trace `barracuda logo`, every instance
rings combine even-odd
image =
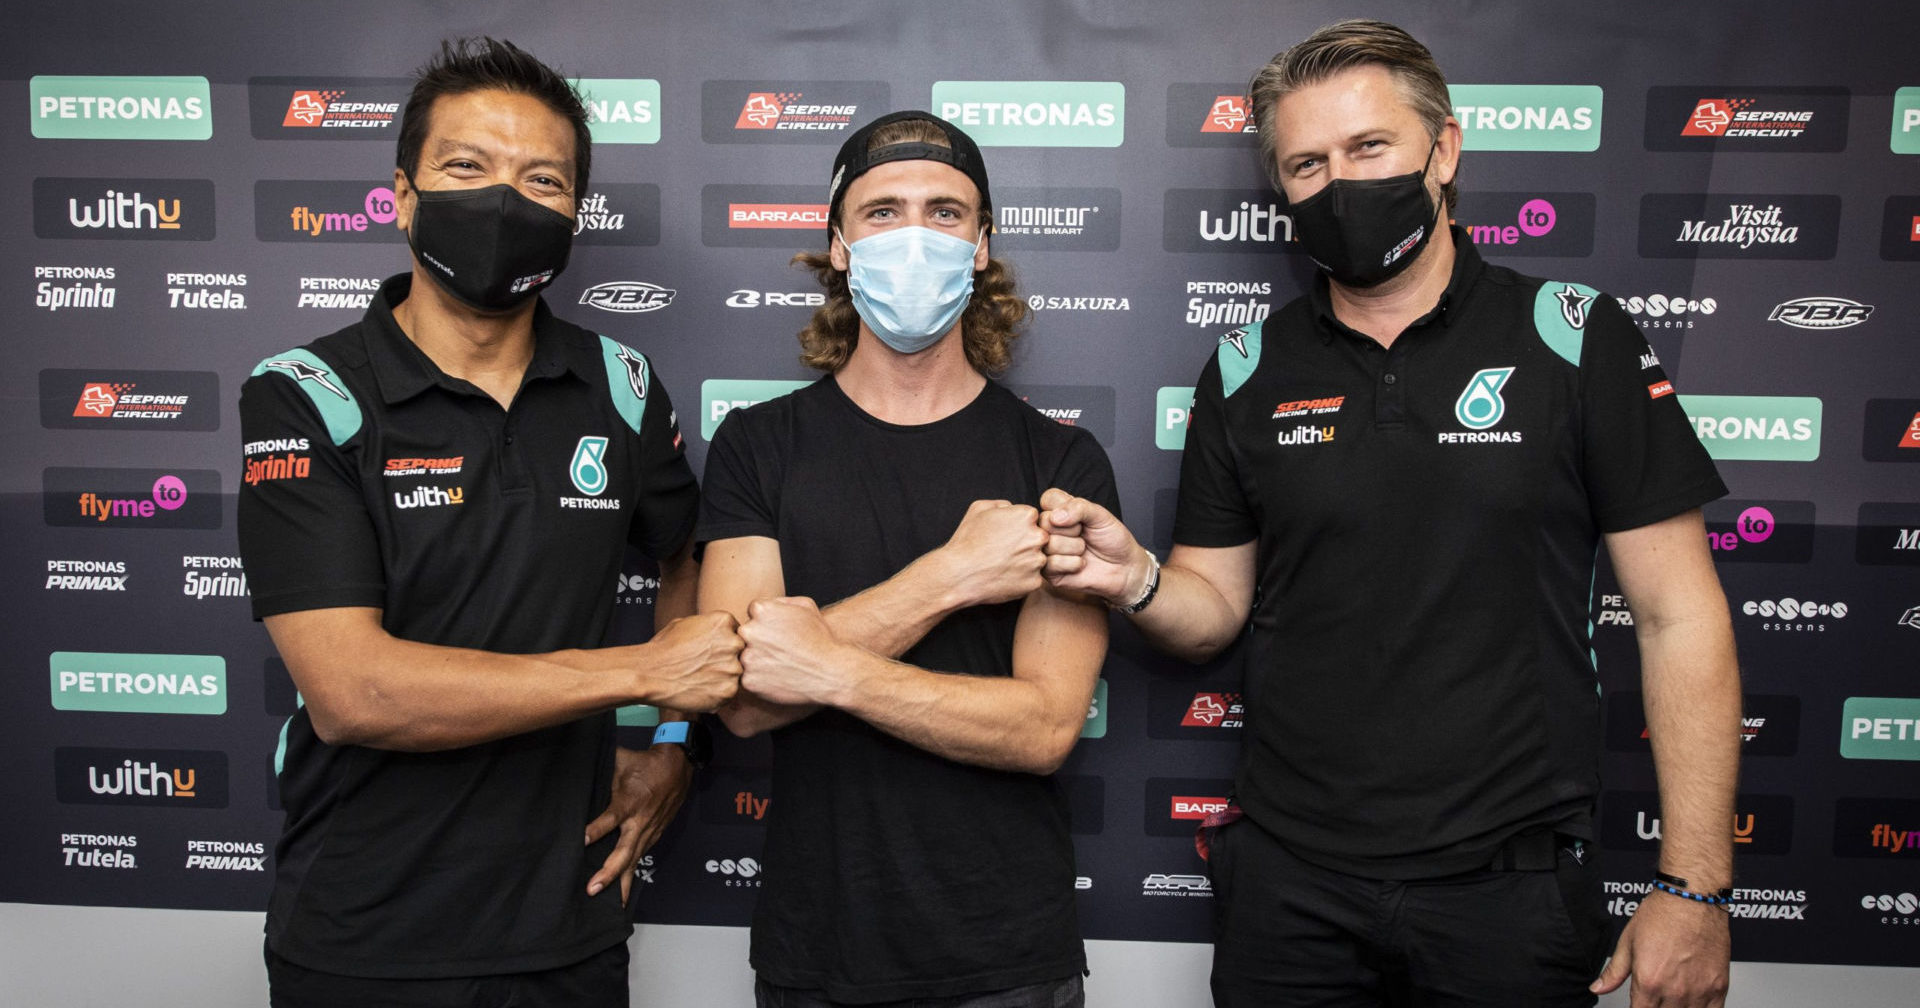
[[[1125,85],[1118,82],[1019,81],[936,81],[932,87],[931,104],[938,115],[964,129],[980,146],[1117,147],[1123,143],[1125,131]]]

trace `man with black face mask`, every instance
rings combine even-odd
[[[1443,79],[1427,48],[1391,24],[1355,20],[1329,26],[1273,59],[1250,83],[1264,165],[1291,205],[1295,236],[1322,270],[1313,288],[1267,320],[1226,334],[1199,379],[1185,447],[1173,549],[1164,567],[1106,510],[1063,491],[1044,497],[1051,582],[1108,600],[1165,650],[1198,661],[1245,635],[1245,748],[1231,806],[1203,828],[1217,899],[1213,989],[1217,1005],[1587,1005],[1631,975],[1635,1005],[1718,1005],[1727,986],[1732,800],[1740,735],[1740,697],[1728,613],[1703,537],[1699,506],[1726,493],[1650,347],[1614,300],[1582,284],[1529,278],[1483,262],[1462,229],[1446,227],[1462,143]],[[1612,952],[1593,848],[1600,718],[1587,612],[1595,552],[1602,538],[1634,615],[1665,838],[1649,891]]]
[[[1036,506],[1044,488],[1060,485],[1114,507],[1113,473],[1090,433],[1053,422],[987,376],[1005,369],[1025,307],[1004,264],[990,256],[992,203],[981,151],[963,131],[922,111],[888,114],[850,135],[831,173],[826,251],[800,255],[826,289],[827,301],[801,335],[803,361],[827,373],[810,387],[727,415],[710,446],[698,539],[706,545],[699,608],[737,615],[746,644],[742,693],[719,713],[741,735],[772,732],[774,788],[751,949],[757,1004],[782,1008],[915,1003],[1003,1008],[1056,1008],[1083,1003],[1073,857],[1065,796],[1052,776],[1079,737],[1106,648],[1107,617],[1097,602],[1046,586]]]
[[[590,154],[585,108],[564,79],[510,43],[487,39],[448,44],[419,75],[401,124],[394,194],[414,268],[385,282],[360,323],[262,361],[243,387],[240,407],[246,469],[239,496],[239,536],[254,604],[298,689],[302,705],[283,730],[276,768],[286,817],[267,920],[266,956],[273,1005],[627,1005],[627,901],[637,861],[679,807],[702,737],[683,712],[710,711],[736,692],[741,643],[730,615],[691,615],[697,570],[689,548],[698,499],[670,401],[643,353],[554,318],[537,295],[567,264],[578,194],[586,191]],[[624,551],[630,544],[660,562],[655,637],[646,644],[603,648]],[[658,704],[666,720],[646,751],[615,750],[615,707]]]

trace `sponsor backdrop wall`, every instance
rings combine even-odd
[[[9,359],[0,406],[3,501],[0,750],[6,764],[0,902],[249,912],[263,908],[279,820],[271,763],[295,690],[248,607],[232,512],[240,481],[297,476],[298,453],[241,453],[234,396],[256,361],[355,320],[378,279],[406,267],[390,190],[396,114],[410,73],[444,34],[509,36],[578,78],[595,114],[595,170],[571,267],[547,297],[558,312],[650,353],[678,407],[696,469],[721,416],[804,382],[793,335],[819,294],[787,257],[822,245],[827,166],[848,129],[895,107],[926,107],[963,125],[986,148],[998,209],[995,253],[1013,261],[1035,317],[1006,383],[1059,421],[1088,427],[1112,455],[1130,523],[1164,550],[1192,381],[1221,336],[1296,296],[1311,272],[1253,156],[1243,81],[1271,53],[1332,18],[1372,12],[1401,22],[1431,44],[1449,76],[1466,148],[1457,220],[1489,257],[1531,273],[1598,286],[1639,320],[1691,418],[1734,492],[1706,513],[1746,670],[1746,756],[1733,832],[1740,854],[1736,956],[1757,962],[1914,966],[1920,934],[1920,677],[1920,347],[1920,73],[1912,72],[1913,13],[1872,2],[1671,5],[1324,3],[741,4],[386,4],[347,0],[287,17],[255,4],[63,4],[3,14],[6,213],[0,216],[0,302]],[[1190,830],[1227,793],[1241,721],[1237,659],[1193,669],[1154,655],[1121,624],[1079,747],[1059,779],[1072,800],[1085,934],[1091,939],[1204,942],[1211,898]],[[761,821],[773,802],[763,744],[729,743],[640,873],[636,915],[658,925],[743,925],[760,882]],[[1608,700],[1601,836],[1612,911],[1624,919],[1644,893],[1660,822],[1639,700],[1631,620],[1603,564],[1593,602],[1594,644]],[[617,590],[622,636],[643,634],[656,581],[636,558]]]

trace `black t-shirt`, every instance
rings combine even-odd
[[[390,310],[410,289],[405,275],[387,281],[361,323],[262,362],[242,388],[240,408],[245,464],[239,495],[239,536],[257,617],[328,607],[379,606],[387,632],[406,640],[508,653],[536,653],[603,644],[625,546],[663,558],[687,539],[696,516],[697,492],[667,395],[641,354],[536,310],[534,356],[510,409],[439,369],[398,329]],[[420,754],[324,744],[303,707],[285,726],[277,761],[285,818],[267,924],[269,943],[284,958],[316,970],[370,977],[435,977],[529,971],[570,964],[623,940],[631,928],[614,886],[590,899],[584,889],[615,840],[583,846],[583,826],[605,808],[611,794],[612,713],[466,748]]]
[[[1258,593],[1247,660],[1245,750],[1235,793],[1249,816],[1310,861],[1376,878],[1430,877],[1481,866],[1508,836],[1535,825],[1587,832],[1598,787],[1598,686],[1590,653],[1589,603],[1599,534],[1654,523],[1726,493],[1647,341],[1612,298],[1581,285],[1532,279],[1485,263],[1456,229],[1456,267],[1443,301],[1386,348],[1335,320],[1321,285],[1262,324],[1229,333],[1205,368],[1197,388],[1183,460],[1175,542],[1216,548],[1257,540]]]
[[[766,870],[753,925],[751,963],[765,980],[855,1002],[969,994],[1064,977],[1084,968],[1077,930],[1073,861],[1064,796],[1051,777],[982,768],[949,760],[893,737],[844,712],[827,709],[774,732],[773,801],[764,856]],[[1045,488],[1058,486],[1114,508],[1112,468],[1088,432],[1056,424],[992,382],[960,412],[926,426],[893,426],[864,413],[829,376],[791,394],[728,415],[714,437],[706,468],[699,542],[758,535],[778,539],[787,592],[831,604],[885,580],[947,540],[974,499],[1003,499],[1035,505]],[[1007,676],[1020,602],[965,609],[940,623],[901,660],[944,673]]]

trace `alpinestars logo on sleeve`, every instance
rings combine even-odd
[[[1561,303],[1562,316],[1571,328],[1578,330],[1583,329],[1587,316],[1588,307],[1595,298],[1591,295],[1585,294],[1569,283],[1554,295]]]
[[[297,359],[284,359],[267,362],[265,366],[283,371],[298,381],[312,381],[344,401],[350,401],[350,396],[330,381],[332,372]]]
[[[648,365],[645,358],[635,354],[630,348],[622,347],[616,358],[626,366],[631,389],[637,399],[645,400],[647,392],[648,378]]]

